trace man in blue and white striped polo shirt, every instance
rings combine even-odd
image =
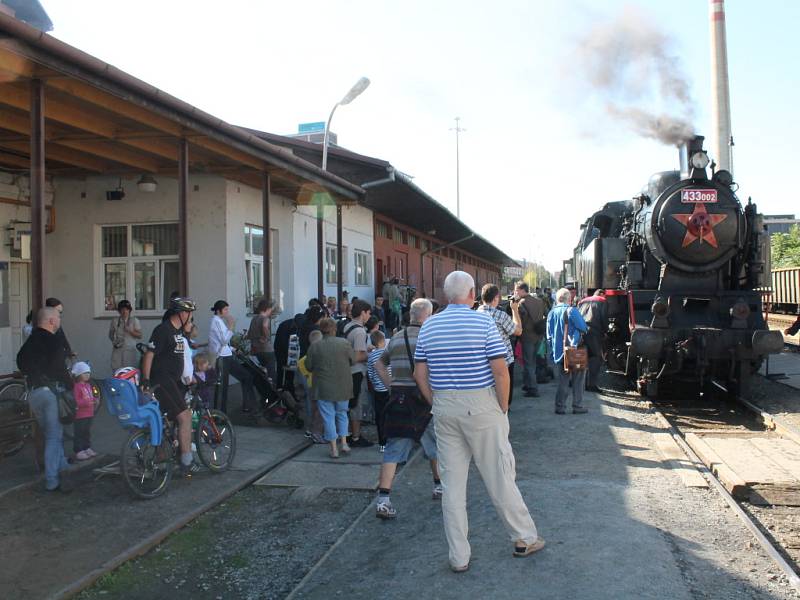
[[[449,560],[452,571],[461,572],[468,570],[471,553],[469,542],[466,503],[467,476],[473,457],[497,512],[514,542],[514,556],[527,556],[541,549],[544,545],[515,482],[515,462],[508,436],[508,389],[510,382],[506,365],[506,350],[493,320],[487,314],[470,310],[475,300],[474,279],[467,273],[455,270],[445,278],[444,291],[449,303],[445,310],[427,320],[420,330],[414,357],[416,365],[414,376],[422,395],[432,403],[440,474],[444,490],[442,501],[444,527],[449,547]]]

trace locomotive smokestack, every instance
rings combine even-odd
[[[704,136],[696,135],[688,140],[679,147],[679,154],[681,179],[686,179],[690,177],[698,178],[706,178],[705,169],[697,165],[693,165],[691,161],[692,157],[699,153],[704,153],[703,146]]]
[[[724,0],[710,0],[711,60],[712,83],[711,87],[712,97],[712,154],[720,169],[732,171],[732,144],[728,67],[727,60],[726,34]]]

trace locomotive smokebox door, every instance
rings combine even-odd
[[[654,204],[648,236],[659,259],[664,264],[670,264],[690,273],[706,272],[716,270],[736,255],[744,233],[744,225],[739,203],[729,189],[709,181],[697,182],[693,180],[684,180],[664,191]]]

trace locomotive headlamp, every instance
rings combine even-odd
[[[750,314],[751,311],[749,306],[746,302],[742,301],[737,301],[733,306],[730,311],[731,317],[738,320],[746,320]]]
[[[656,298],[651,308],[651,311],[654,316],[659,318],[663,318],[668,316],[670,312],[670,309],[667,301],[662,298]]]
[[[704,152],[700,151],[695,153],[691,156],[690,162],[693,167],[699,169],[705,169],[708,165],[710,161],[708,155]]]

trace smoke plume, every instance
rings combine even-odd
[[[623,123],[639,135],[672,145],[680,145],[693,136],[693,104],[688,83],[679,60],[672,50],[673,40],[635,7],[626,7],[619,15],[605,22],[596,21],[580,39],[575,55],[574,73],[588,89],[589,98],[599,102],[610,117]]]

